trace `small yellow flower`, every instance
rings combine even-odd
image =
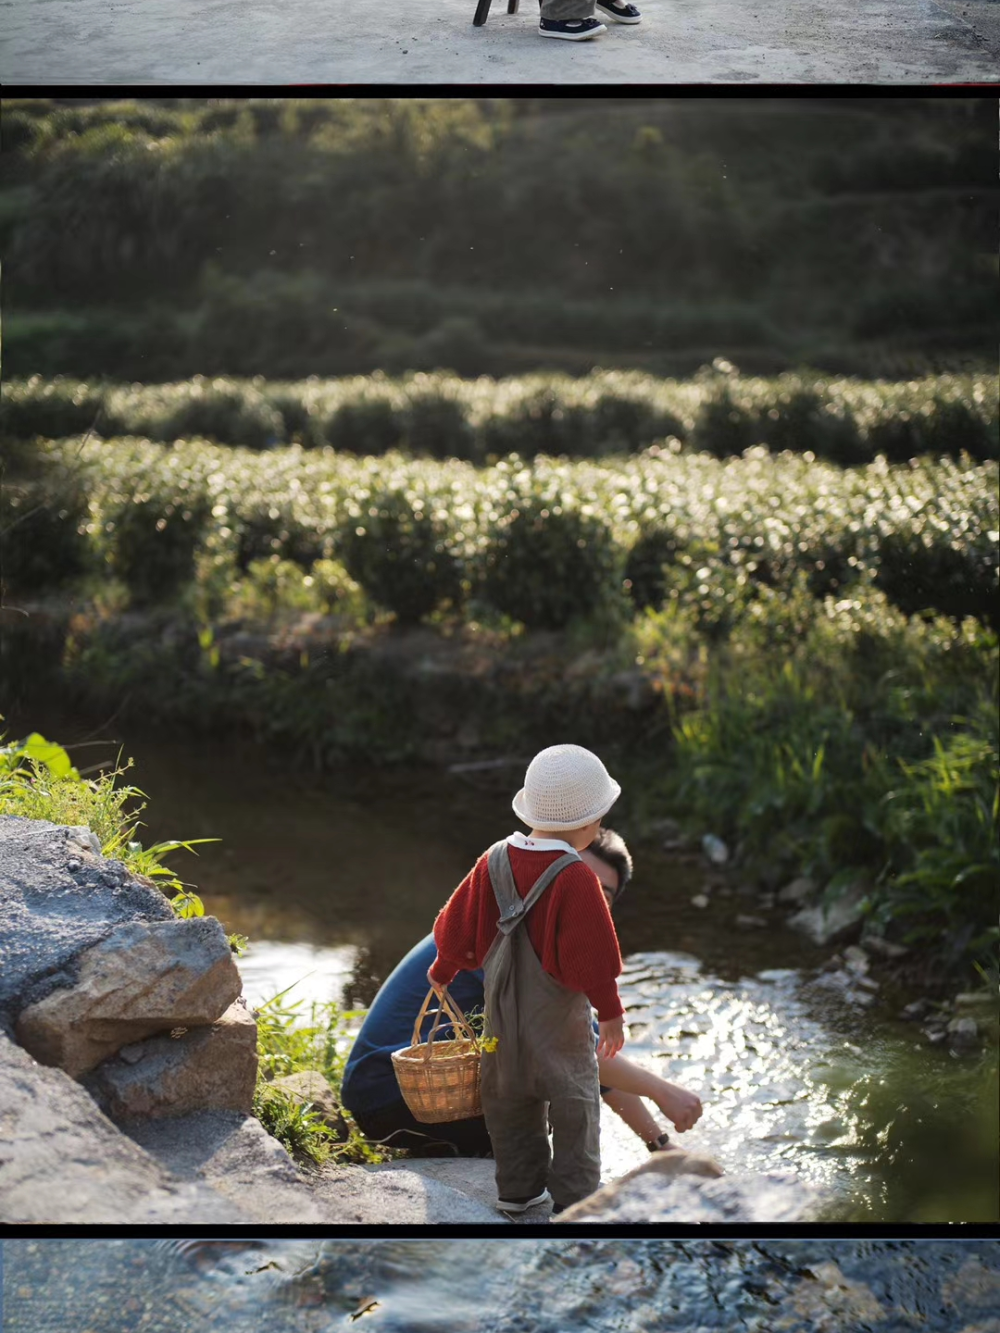
[[[498,1043],[498,1037],[494,1036],[493,1037],[483,1038],[481,1042],[481,1046],[482,1050],[491,1053],[496,1050]]]

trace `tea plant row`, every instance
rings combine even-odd
[[[380,375],[284,382],[200,377],[174,384],[126,385],[35,377],[6,383],[0,411],[0,432],[15,439],[61,438],[91,430],[103,437],[134,435],[165,442],[197,436],[247,448],[268,449],[292,442],[362,455],[380,455],[397,448],[418,456],[465,459],[479,463],[514,452],[527,459],[541,453],[593,458],[612,452],[634,452],[670,436],[689,448],[727,458],[760,443],[776,451],[808,452],[848,466],[881,456],[897,462],[924,453],[981,459],[998,457],[998,389],[995,377],[941,374],[907,382],[862,381],[801,373],[765,378],[742,377],[728,363],[718,362],[689,381],[663,380],[640,372],[596,371],[581,380],[552,373],[511,378],[466,380],[445,372],[419,373],[392,380]]]
[[[442,609],[462,614],[483,606],[531,627],[556,628],[629,602],[636,609],[680,601],[696,613],[701,633],[723,635],[736,614],[765,589],[789,589],[801,579],[815,598],[848,596],[851,589],[874,584],[907,614],[926,610],[998,624],[998,465],[930,458],[892,466],[884,458],[847,471],[807,453],[773,454],[758,446],[727,460],[686,452],[675,442],[600,462],[508,455],[489,468],[389,454],[382,457],[353,457],[295,446],[260,453],[191,440],[168,447],[141,439],[83,439],[39,445],[40,474],[5,488],[5,577],[10,588],[34,588],[97,567],[120,577],[140,605],[172,597],[194,578],[198,562],[243,575],[259,559],[289,560],[307,570],[316,560],[338,560],[374,602],[409,623]]]

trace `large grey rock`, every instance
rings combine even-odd
[[[102,1114],[88,1093],[62,1070],[42,1066],[0,1032],[0,1222],[24,1224],[106,1223],[120,1225],[202,1222],[237,1223],[249,1220],[240,1208],[199,1183],[173,1180],[157,1162],[128,1139]]]
[[[108,937],[77,956],[75,982],[22,1009],[15,1026],[17,1040],[41,1062],[56,1065],[77,1078],[125,1045],[160,1031],[214,1023],[242,992],[241,978],[220,923],[212,917],[149,924],[135,921],[115,927]]]
[[[777,897],[779,902],[786,903],[799,903],[804,902],[815,895],[819,887],[814,880],[807,876],[801,876],[794,879],[778,891]]]
[[[860,936],[865,910],[865,901],[870,888],[866,881],[860,880],[834,895],[828,891],[821,902],[805,907],[789,918],[788,923],[792,928],[807,936],[815,945],[822,946]]]
[[[263,1223],[327,1223],[375,1226],[452,1223],[504,1224],[506,1219],[491,1206],[495,1198],[492,1161],[469,1159],[399,1161],[375,1166],[328,1164],[318,1171],[299,1170],[283,1147],[268,1135],[256,1119],[223,1112],[204,1112],[177,1119],[125,1121],[122,1128],[174,1175],[186,1180],[199,1181],[235,1202],[243,1211]]]
[[[817,1195],[791,1174],[773,1173],[762,1175],[723,1175],[712,1159],[677,1152],[654,1155],[648,1162],[551,1219],[559,1223],[592,1222],[622,1224],[674,1221],[683,1223],[796,1222],[811,1219],[817,1208]]]
[[[201,1111],[180,1118],[144,1119],[123,1122],[122,1129],[175,1178],[209,1188],[255,1221],[271,1223],[318,1223],[336,1221],[312,1198],[309,1179],[299,1170],[283,1146],[269,1135],[254,1117],[226,1111]],[[198,1223],[201,1219],[194,1213],[189,1220]]]
[[[173,921],[173,911],[161,891],[137,881],[120,862],[102,859],[96,838],[88,829],[0,815],[0,1024],[12,1032],[13,1019],[21,1008],[74,981],[77,955],[106,938],[120,923]]]
[[[227,1110],[249,1114],[252,1108],[257,1070],[257,1027],[243,1000],[237,1000],[210,1026],[192,1028],[175,1037],[155,1037],[122,1048],[116,1057],[103,1061],[85,1082],[107,1113],[115,1120],[139,1116],[175,1116],[203,1110]]]

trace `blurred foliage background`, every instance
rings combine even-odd
[[[521,99],[270,98],[8,99],[3,105],[0,240],[5,257],[5,369],[9,375],[55,374],[160,381],[205,374],[294,378],[444,368],[465,375],[510,375],[544,368],[585,375],[595,364],[683,376],[721,355],[760,375],[807,364],[833,373],[894,376],[994,366],[996,345],[995,106],[980,98]]]

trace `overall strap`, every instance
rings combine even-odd
[[[500,912],[497,928],[502,934],[509,935],[559,873],[570,864],[581,859],[576,852],[564,854],[545,869],[522,900],[518,894],[511,869],[506,840],[494,845],[489,854],[488,869],[495,896]]]

